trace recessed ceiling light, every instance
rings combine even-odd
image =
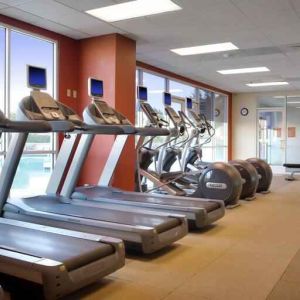
[[[266,67],[253,67],[251,68],[246,68],[232,69],[222,70],[216,71],[219,73],[224,75],[237,74],[249,73],[264,72],[268,72],[271,70]]]
[[[145,16],[157,14],[174,11],[182,9],[182,8],[170,0],[134,0],[136,1],[131,1],[119,4],[88,10],[85,12],[107,22],[112,22],[129,19]]]
[[[228,42],[226,43],[211,44],[207,45],[197,46],[182,48],[175,49],[171,49],[171,51],[177,54],[182,56],[191,55],[201,54],[219,52],[235,50],[236,50],[240,49],[232,43]]]
[[[246,84],[247,86],[252,87],[259,87],[272,86],[276,86],[287,85],[290,83],[282,81],[277,81],[279,82],[268,82],[254,83],[250,83]]]

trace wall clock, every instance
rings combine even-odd
[[[250,113],[249,112],[248,108],[244,107],[243,107],[240,112],[240,113],[242,116],[246,116]]]

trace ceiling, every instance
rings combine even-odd
[[[183,8],[179,11],[111,23],[104,22],[84,13],[85,10],[127,1],[109,0],[0,0],[0,13],[65,35],[76,39],[80,39],[110,33],[118,33],[131,37],[137,41],[137,60],[219,87],[232,92],[244,92],[300,89],[300,0],[172,0]],[[238,46],[240,50],[225,53],[200,55],[181,57],[169,51],[168,49],[223,42],[231,42]],[[223,69],[254,67],[266,65],[272,72],[254,74],[234,75],[221,75],[215,71]],[[271,81],[282,81],[288,81],[290,86],[277,87],[251,88],[244,85],[250,82]]]

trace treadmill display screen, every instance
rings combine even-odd
[[[171,94],[166,92],[164,92],[164,105],[169,106],[170,106],[172,102],[171,98]]]
[[[137,98],[141,101],[147,101],[148,99],[148,92],[146,87],[138,86],[137,89]]]
[[[186,105],[187,109],[192,109],[193,107],[193,103],[191,98],[186,98]]]
[[[28,79],[28,87],[38,89],[46,89],[47,84],[46,81],[46,69],[32,66],[28,66],[27,68],[28,75],[27,73]]]
[[[89,80],[89,95],[92,97],[103,97],[103,81],[91,78]]]

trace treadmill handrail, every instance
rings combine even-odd
[[[56,133],[63,132],[70,132],[74,131],[75,127],[73,123],[69,121],[66,121],[54,120],[52,121],[47,121],[47,122],[51,127],[51,131],[54,132],[58,132]]]
[[[52,131],[51,127],[49,123],[44,121],[12,121],[8,119],[7,119],[3,122],[0,121],[0,132],[20,132],[41,133],[50,132]]]
[[[82,123],[82,126],[75,126],[76,133],[91,134],[112,135],[133,134],[135,133],[135,129],[133,126],[129,125],[118,125],[98,124],[94,124]]]
[[[169,130],[164,128],[148,127],[141,127],[143,128],[136,127],[136,135],[143,136],[149,136],[153,137],[158,136],[168,136],[170,135],[170,131]]]

